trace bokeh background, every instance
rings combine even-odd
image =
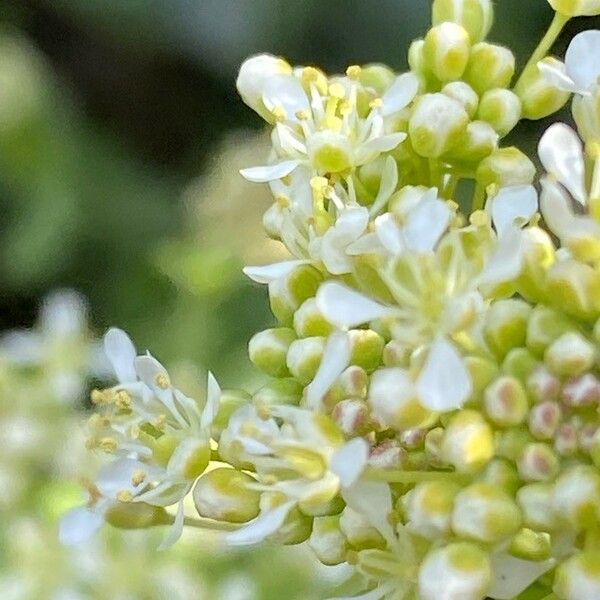
[[[98,580],[130,581],[155,559],[148,537],[110,534],[94,551],[92,562],[106,569],[92,576],[55,544],[56,516],[75,494],[72,482],[88,468],[77,431],[86,410],[86,391],[103,374],[81,361],[82,352],[94,355],[96,340],[111,323],[128,330],[140,349],[150,348],[194,387],[209,367],[226,386],[254,386],[256,377],[244,355],[247,338],[270,322],[264,291],[245,281],[240,271],[244,263],[269,262],[281,249],[264,239],[258,223],[268,200],[265,190],[242,181],[236,170],[259,162],[268,145],[259,119],[237,98],[234,76],[246,56],[265,51],[286,56],[294,64],[317,64],[334,73],[354,63],[385,62],[399,70],[405,69],[408,43],[428,30],[430,0],[0,0],[0,330],[30,330],[39,345],[25,361],[14,359],[14,331],[0,356],[0,436],[16,449],[0,468],[0,487],[23,481],[25,491],[6,501],[0,524],[0,588],[3,598],[167,598],[176,592],[153,584],[153,590],[99,591]],[[167,580],[191,578],[181,597],[202,598],[202,580],[209,597],[227,600],[262,598],[319,598],[305,563],[281,567],[286,587],[252,587],[247,581],[258,580],[273,557],[268,552],[230,559],[199,548],[204,543],[194,537],[177,556],[160,555]],[[493,39],[511,46],[522,65],[553,16],[546,0],[497,0]],[[89,307],[77,329],[80,346],[73,347],[72,334],[39,316],[43,300],[53,289],[76,289]],[[544,123],[526,123],[508,140],[533,149]],[[43,579],[34,592],[13,583],[41,570],[53,570],[52,584]],[[55,358],[63,352],[77,381],[66,393],[55,386],[66,366]],[[572,20],[556,46],[559,55],[577,30],[595,25],[589,20]],[[32,439],[31,427],[42,433],[39,447],[23,462],[19,444]],[[67,465],[56,459],[56,444],[72,458]],[[231,582],[230,588],[215,588],[216,581]],[[31,335],[16,347],[31,348]],[[50,555],[64,567],[51,569]],[[137,556],[137,567],[126,562],[131,555]]]

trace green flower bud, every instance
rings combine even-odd
[[[497,543],[515,534],[521,526],[521,513],[514,500],[504,491],[491,485],[483,483],[475,483],[464,489],[456,496],[452,518],[452,529],[457,535],[486,543]]]
[[[495,458],[488,464],[478,480],[479,481],[504,490],[512,497],[521,484],[516,468],[507,460],[503,458]]]
[[[531,352],[526,348],[514,348],[508,352],[502,364],[502,369],[506,374],[525,382],[531,373],[537,366],[538,362]]]
[[[337,403],[347,398],[364,399],[367,397],[367,390],[369,379],[367,373],[360,367],[351,364],[338,378],[324,397],[324,401],[327,407],[332,407]]]
[[[489,347],[500,360],[504,358],[511,349],[523,346],[525,342],[528,320],[531,313],[531,307],[526,302],[516,299],[497,300],[492,304],[487,312],[483,330],[484,338]]]
[[[178,476],[186,480],[193,480],[202,474],[207,467],[210,461],[211,451],[209,441],[204,439],[192,437],[188,437],[183,439],[176,447],[168,461],[169,473],[176,477]]]
[[[252,398],[248,393],[242,390],[230,390],[224,389],[221,394],[218,411],[212,426],[213,434],[218,435],[227,427],[230,418],[240,407],[249,403]]]
[[[294,330],[287,328],[276,328],[265,330],[254,335],[250,340],[248,349],[251,362],[258,368],[269,375],[276,377],[285,377],[290,375],[286,363],[286,358],[290,345],[296,338]]]
[[[476,176],[478,182],[485,187],[494,184],[499,187],[503,187],[515,185],[528,185],[532,183],[536,173],[535,166],[528,157],[515,147],[501,148],[495,151],[488,157],[482,161],[477,169]]]
[[[166,525],[171,523],[172,518],[163,507],[154,506],[141,502],[119,502],[115,504],[111,504],[105,514],[105,521],[114,527],[121,529],[143,529],[159,525]]]
[[[380,156],[362,166],[357,171],[360,184],[371,194],[373,201],[376,196],[380,187],[383,170],[385,166],[387,157],[385,156]]]
[[[590,369],[595,362],[596,358],[596,351],[594,345],[580,334],[575,332],[569,332],[564,334],[552,343],[545,353],[545,362],[552,372],[559,376],[577,376]]]
[[[386,366],[408,367],[410,355],[410,347],[396,340],[392,340],[385,345],[382,357],[383,363]]]
[[[351,363],[363,368],[367,373],[371,373],[381,365],[383,352],[385,341],[379,334],[372,330],[352,330],[348,332],[351,348]]]
[[[593,16],[600,15],[600,0],[547,0],[553,9],[559,13],[568,17],[589,16]]]
[[[549,298],[552,298],[553,302],[568,314],[585,320],[597,317],[600,310],[600,281],[595,270],[589,265],[574,260],[566,259],[554,264],[547,274],[546,283],[547,287],[546,291]]]
[[[396,78],[396,74],[388,67],[382,64],[375,63],[363,66],[360,71],[359,80],[364,87],[371,88],[380,96],[387,90]]]
[[[333,328],[331,324],[325,319],[317,307],[315,298],[309,298],[303,303],[294,314],[293,321],[295,331],[299,337],[308,337],[321,336],[326,337],[332,332]]]
[[[569,558],[557,567],[555,579],[554,590],[560,600],[589,600],[600,597],[600,552],[595,550],[581,552]]]
[[[536,439],[545,440],[549,440],[553,438],[560,424],[562,416],[562,411],[560,405],[556,402],[546,401],[538,404],[533,407],[529,415],[529,430]]]
[[[462,81],[454,81],[446,84],[442,89],[442,93],[459,102],[463,107],[471,119],[475,116],[479,102],[479,97],[472,87]]]
[[[522,480],[530,482],[541,481],[550,481],[556,476],[560,468],[560,463],[558,457],[551,447],[543,443],[529,443],[524,449],[517,462],[517,466]]]
[[[256,481],[249,475],[231,468],[217,468],[202,475],[195,484],[193,491],[193,498],[196,509],[199,515],[206,518],[233,523],[245,523],[258,516],[259,510],[260,493],[247,487]]]
[[[533,561],[541,561],[549,559],[552,555],[551,539],[549,534],[545,532],[537,532],[527,528],[522,528],[515,536],[512,540],[508,550],[511,555],[524,560]]]
[[[346,539],[340,528],[340,515],[318,517],[314,519],[312,532],[308,541],[308,545],[313,551],[320,562],[325,565],[330,566],[338,565],[345,561],[346,555],[348,548]]]
[[[296,340],[290,344],[287,356],[287,365],[289,370],[295,378],[306,386],[314,377],[317,371],[321,361],[326,340],[322,337],[310,337]]]
[[[526,344],[528,349],[534,354],[539,357],[543,355],[549,345],[562,335],[574,329],[572,322],[561,312],[547,307],[543,305],[539,305],[534,307],[530,314],[527,326]]]
[[[424,49],[425,47],[425,41],[422,39],[417,39],[412,42],[408,51],[408,63],[411,71],[415,73],[423,75],[426,74],[428,70],[426,65]]]
[[[526,392],[523,386],[519,380],[508,376],[502,376],[497,379],[485,390],[484,397],[484,405],[487,416],[493,423],[501,427],[506,427],[515,426],[521,424],[526,418],[529,406]]]
[[[569,468],[559,476],[554,485],[553,502],[554,509],[557,515],[578,531],[592,527],[597,527],[600,520],[600,475],[595,467],[586,465],[576,465]]]
[[[472,399],[478,399],[488,385],[494,380],[498,373],[498,367],[496,362],[482,357],[474,356],[468,356],[463,359],[470,375],[473,387]]]
[[[523,428],[512,428],[504,431],[496,438],[496,451],[497,455],[512,461],[516,461],[523,453],[528,444],[532,442],[533,438],[527,429]]]
[[[369,548],[385,548],[385,541],[379,532],[369,524],[369,523],[361,514],[346,506],[340,515],[339,526],[347,540],[355,550],[363,550]]]
[[[502,137],[506,136],[517,124],[521,117],[521,102],[518,96],[509,90],[496,88],[485,92],[481,98],[477,115],[479,119],[485,121],[491,125],[498,134]]]
[[[552,531],[556,525],[556,517],[553,506],[553,498],[554,490],[552,484],[540,483],[531,483],[520,488],[517,493],[516,499],[523,516],[523,522],[525,526],[538,530],[547,531]]]
[[[471,43],[468,32],[461,26],[451,22],[444,22],[431,28],[425,37],[424,56],[426,65],[439,81],[453,81],[461,78],[468,63]]]
[[[521,100],[522,108],[522,117],[526,119],[537,120],[544,118],[560,110],[568,101],[571,95],[569,92],[560,90],[550,83],[545,75],[535,66],[528,70],[519,81],[514,90]],[[548,56],[542,60],[542,62],[551,63],[557,60]]]
[[[278,531],[267,538],[267,540],[275,544],[288,545],[294,545],[303,543],[309,538],[312,530],[313,518],[306,515],[296,508],[293,508],[289,513],[283,525]],[[273,508],[285,500],[278,494],[269,494],[263,493],[260,500],[261,510],[267,510]]]
[[[480,95],[489,90],[497,88],[508,88],[515,71],[515,59],[513,53],[505,47],[484,42],[480,42],[472,47],[464,78],[472,87]]]
[[[258,406],[299,405],[302,396],[303,387],[299,382],[292,378],[286,378],[282,379],[277,379],[270,382],[258,390],[253,397],[254,403]]]
[[[475,42],[480,42],[488,35],[493,23],[494,14],[493,5],[490,0],[435,0],[432,9],[432,21],[433,25],[437,25],[447,21],[459,24],[467,30],[472,41]]]
[[[285,277],[276,280],[269,284],[269,297],[272,312],[282,324],[292,324],[294,314],[303,302],[309,298],[314,297],[319,286],[323,278],[322,274],[314,267],[307,265],[303,265],[298,267]]]
[[[459,472],[476,472],[480,470],[490,461],[494,454],[494,442],[492,430],[478,411],[470,410],[462,410],[451,417],[447,425],[442,445],[442,457],[445,462],[453,465]]]
[[[440,93],[422,95],[415,103],[414,110],[409,122],[409,134],[414,150],[421,156],[428,158],[437,158],[449,150],[460,141],[469,122],[469,118],[463,106],[457,101]]]
[[[422,563],[419,572],[418,582],[419,598],[423,600],[439,600],[443,598],[450,600],[480,600],[484,598],[490,585],[492,576],[489,555],[475,544],[463,542],[458,542],[434,549],[429,552]]]
[[[488,156],[497,148],[499,136],[491,125],[483,121],[473,121],[468,124],[460,141],[455,147],[451,149],[447,156],[450,161],[469,163],[478,163],[484,158]]]
[[[417,535],[433,540],[446,536],[450,531],[450,524],[454,506],[454,499],[460,490],[458,485],[446,482],[431,481],[420,483],[412,490],[405,495],[405,513],[408,527]]]

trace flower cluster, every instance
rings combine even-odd
[[[138,357],[125,333],[109,330],[105,344],[120,383],[91,397],[100,409],[92,419],[91,445],[117,455],[95,487],[90,506],[71,519],[98,522],[118,512],[145,525],[175,521],[167,542],[175,541],[184,523],[226,530],[225,541],[236,546],[269,540],[283,545],[307,542],[323,565],[351,564],[353,575],[338,592],[346,598],[448,600],[542,598],[589,600],[600,596],[600,65],[600,32],[583,32],[572,41],[564,64],[547,53],[570,16],[600,15],[599,1],[549,1],[556,13],[550,29],[515,82],[515,58],[508,48],[486,41],[494,15],[490,0],[434,0],[432,28],[409,48],[410,71],[399,75],[382,65],[349,66],[344,75],[329,76],[315,67],[295,67],[271,55],[256,56],[243,63],[236,85],[244,101],[272,126],[272,148],[266,165],[241,170],[247,180],[269,184],[275,200],[263,218],[267,233],[288,248],[289,261],[244,269],[251,280],[266,285],[277,326],[256,334],[249,343],[250,360],[272,379],[253,394],[222,392],[210,376],[204,409],[173,387],[164,368],[150,355]],[[538,181],[533,161],[517,148],[501,144],[521,119],[541,119],[562,108],[574,92],[573,111],[579,134],[560,122],[550,127],[538,144],[544,171]],[[200,520],[184,516],[182,499],[191,491]],[[180,506],[174,519],[163,508],[176,503]]]

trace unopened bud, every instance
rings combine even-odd
[[[336,404],[331,414],[332,418],[344,433],[347,437],[354,437],[366,432],[369,422],[369,410],[367,405],[364,401],[355,399],[347,399]]]
[[[600,520],[600,475],[595,467],[586,465],[577,465],[570,468],[558,477],[554,485],[553,504],[556,514],[578,531],[590,527],[597,527]]]
[[[502,137],[506,136],[517,124],[521,117],[521,102],[518,96],[508,89],[500,89],[496,88],[485,92],[481,99],[477,115],[479,119],[485,121],[491,125],[498,134]]]
[[[464,360],[470,375],[473,386],[472,398],[478,398],[488,385],[495,379],[498,374],[498,366],[495,361],[487,358],[476,356],[467,356]]]
[[[510,147],[497,149],[488,157],[483,160],[477,169],[476,178],[479,184],[485,187],[494,184],[500,188],[515,185],[528,185],[532,183],[536,173],[535,166],[528,157],[515,147]]]
[[[600,15],[600,0],[547,0],[554,10],[568,17],[589,16],[593,16]]]
[[[299,337],[308,337],[321,336],[326,337],[332,332],[333,328],[331,324],[327,321],[317,307],[315,298],[308,298],[296,311],[293,318],[294,328]]]
[[[340,515],[316,517],[313,523],[312,532],[308,541],[308,545],[313,551],[320,562],[325,565],[330,566],[337,565],[345,561],[346,553],[348,549],[346,539],[340,528]]]
[[[446,84],[442,89],[442,93],[459,102],[463,107],[471,119],[475,116],[479,102],[479,98],[477,94],[470,85],[462,81],[454,81]]]
[[[371,449],[369,456],[368,462],[371,467],[382,470],[389,470],[400,469],[406,464],[408,456],[407,452],[400,444],[397,440],[392,439],[385,440]]]
[[[516,299],[497,300],[488,310],[483,331],[484,337],[489,347],[499,359],[503,359],[510,350],[524,345],[526,337],[527,325],[531,308],[526,302]]]
[[[531,410],[529,416],[529,430],[536,439],[544,440],[548,440],[553,438],[560,424],[562,413],[561,407],[558,403],[550,401],[544,401],[534,406]]]
[[[299,405],[302,395],[303,387],[299,382],[292,378],[274,379],[261,388],[254,394],[253,399],[256,406]]]
[[[503,431],[497,436],[496,443],[496,454],[511,461],[517,461],[525,449],[533,440],[532,436],[527,429],[523,428],[510,428]]]
[[[361,514],[346,506],[340,515],[339,526],[348,541],[355,549],[360,550],[370,548],[378,548],[385,547],[385,541],[379,532],[369,524],[369,523]]]
[[[223,389],[221,395],[218,411],[212,425],[213,434],[220,434],[227,426],[232,415],[241,407],[249,403],[252,398],[248,393],[242,390],[233,390]]]
[[[434,540],[444,536],[450,532],[450,526],[455,497],[460,490],[459,486],[451,483],[431,481],[420,483],[406,495],[406,517],[408,527],[417,535]]]
[[[558,399],[561,388],[561,381],[552,373],[548,369],[545,365],[540,365],[533,370],[527,379],[526,386],[531,395],[536,402],[550,401]]]
[[[437,25],[447,21],[459,24],[467,30],[472,41],[476,43],[482,41],[486,37],[490,30],[493,22],[494,12],[493,5],[491,0],[435,0],[432,9],[432,21],[433,25]]]
[[[503,376],[498,378],[485,390],[484,397],[484,404],[486,413],[489,419],[495,424],[502,427],[516,426],[522,423],[526,418],[529,406],[526,392],[523,386],[519,380],[508,376]]]
[[[254,335],[250,340],[248,349],[249,353],[249,357],[253,364],[264,372],[273,377],[285,377],[290,375],[286,362],[287,353],[290,345],[296,338],[294,330],[287,328],[275,328],[265,330]]]
[[[542,305],[537,305],[531,312],[527,326],[527,336],[526,345],[535,355],[541,357],[544,353],[549,345],[566,332],[573,330],[573,325],[570,320],[561,312]]]
[[[305,542],[309,537],[312,530],[313,518],[305,515],[297,508],[292,508],[281,527],[275,533],[270,535],[267,539],[275,544],[290,545],[295,545]],[[268,511],[273,509],[285,501],[285,497],[278,493],[262,493],[260,500],[260,507],[261,511]]]
[[[392,340],[385,345],[382,357],[383,363],[385,366],[392,367],[402,367],[406,368],[409,364],[410,354],[410,347],[396,340]]]
[[[467,126],[460,142],[453,148],[449,151],[448,156],[449,160],[468,163],[477,163],[492,153],[497,147],[499,138],[498,134],[490,124],[482,120],[470,122]]]
[[[557,453],[562,456],[574,456],[578,451],[578,440],[577,429],[573,423],[563,423],[557,430],[554,443],[554,447]]]
[[[521,478],[525,481],[531,482],[540,481],[551,481],[557,474],[560,467],[559,459],[551,447],[543,443],[531,443],[526,446],[518,460],[517,465]]]
[[[421,156],[428,158],[437,158],[449,150],[460,141],[469,121],[468,114],[459,102],[441,93],[423,95],[416,101],[413,113],[409,122],[409,134],[414,150]]]
[[[521,484],[517,471],[511,462],[503,458],[494,458],[487,466],[478,479],[481,482],[502,489],[510,495],[514,494]]]
[[[422,39],[418,39],[413,41],[409,47],[408,54],[408,63],[411,71],[418,74],[423,75],[427,73],[428,69],[426,65],[424,50],[425,46],[425,41]]]
[[[425,37],[424,54],[426,65],[439,81],[453,81],[461,78],[468,63],[471,43],[468,32],[460,25],[450,22],[444,22],[431,28]]]
[[[465,74],[465,79],[473,88],[480,95],[489,90],[497,88],[508,88],[515,71],[515,57],[509,49],[499,45],[482,42],[473,46]]]
[[[304,385],[307,385],[314,377],[320,364],[322,357],[326,339],[322,337],[310,337],[296,340],[290,344],[287,356],[287,366],[294,377]]]
[[[359,78],[360,83],[367,88],[371,88],[380,96],[382,96],[396,79],[396,74],[388,67],[382,64],[369,64],[361,67]]]
[[[554,513],[553,502],[553,485],[544,483],[532,483],[524,486],[519,489],[516,496],[517,502],[522,512],[524,525],[531,528],[544,531],[552,531],[556,525],[556,517]]]
[[[557,376],[577,376],[590,369],[593,365],[596,359],[596,351],[594,345],[580,334],[575,332],[569,332],[564,334],[552,343],[547,350],[545,354],[545,363]]]
[[[362,368],[369,374],[382,364],[382,355],[385,343],[384,339],[376,332],[372,330],[361,329],[359,330],[352,330],[348,332],[351,349],[351,363]]]
[[[119,502],[110,505],[105,514],[105,521],[114,527],[121,529],[140,529],[147,528],[159,525],[165,525],[171,523],[171,518],[164,508],[147,504],[142,502]]]
[[[560,600],[590,600],[593,598],[600,598],[600,552],[596,550],[589,550],[587,551],[582,551],[572,556],[559,565],[556,572],[554,587],[554,591]]]
[[[531,373],[535,370],[539,363],[530,351],[526,348],[512,348],[505,357],[501,367],[505,373],[514,377],[521,381],[526,382]]]

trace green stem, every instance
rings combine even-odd
[[[240,528],[240,525],[233,523],[215,521],[210,519],[198,519],[189,517],[185,517],[184,522],[184,526],[192,527],[205,530],[227,532],[234,531]]]
[[[564,28],[570,17],[556,12],[554,18],[549,27],[546,33],[531,56],[514,87],[517,88],[528,72],[537,66],[537,63],[546,56]]]
[[[408,484],[432,481],[442,481],[455,482],[470,481],[469,477],[459,473],[453,472],[423,471],[382,470],[372,468],[368,468],[366,472],[367,479],[378,481],[384,481],[390,483],[401,483]]]
[[[476,210],[480,210],[484,208],[485,197],[486,193],[485,188],[481,183],[477,182],[475,188],[472,201],[471,212],[475,212]]]

